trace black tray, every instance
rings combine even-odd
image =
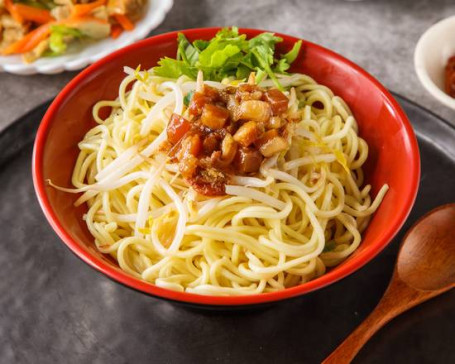
[[[437,205],[455,201],[455,129],[431,113],[398,96],[418,135],[422,161],[421,187],[415,206],[403,230],[384,252],[358,272],[336,284],[305,296],[264,309],[246,312],[218,312],[196,311],[143,295],[115,283],[91,269],[67,250],[45,220],[34,194],[31,176],[32,143],[37,126],[48,104],[42,105],[16,122],[0,135],[0,236],[0,362],[5,363],[274,363],[318,363],[329,354],[342,339],[364,319],[381,297],[390,277],[401,237],[406,229],[421,215]],[[357,356],[355,363],[454,363],[455,290],[434,299],[402,315],[379,332]]]

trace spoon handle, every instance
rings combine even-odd
[[[338,347],[332,354],[323,361],[323,364],[347,364],[351,362],[366,342],[382,327],[388,322],[401,313],[418,304],[445,291],[446,290],[430,291],[423,291],[412,288],[407,285],[394,275],[389,286],[381,300],[373,311]]]

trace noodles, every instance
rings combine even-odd
[[[187,116],[186,98],[190,92],[203,89],[203,83],[220,90],[240,82],[228,79],[222,82],[204,81],[199,76],[196,82],[184,76],[174,80],[159,77],[148,71],[137,72],[126,67],[127,76],[119,88],[119,98],[115,101],[99,101],[93,110],[93,116],[99,125],[90,131],[79,145],[81,151],[73,172],[72,182],[76,189],[61,189],[68,192],[83,192],[77,203],[87,202],[89,209],[84,218],[99,250],[114,257],[125,272],[161,287],[174,290],[213,295],[240,295],[275,291],[306,282],[324,274],[327,268],[338,264],[355,251],[361,242],[361,234],[388,190],[387,184],[381,188],[373,200],[369,194],[371,186],[364,186],[362,167],[368,155],[368,145],[357,134],[357,123],[347,105],[327,87],[318,84],[307,75],[276,75],[289,100],[287,114],[295,121],[286,137],[289,148],[264,159],[258,173],[232,175],[225,187],[225,194],[216,197],[200,194],[190,187],[179,171],[160,150],[162,143],[166,141],[166,127],[172,113]],[[111,107],[110,115],[104,121],[99,115],[99,109],[107,106]],[[262,80],[261,87],[274,87],[273,80]]]

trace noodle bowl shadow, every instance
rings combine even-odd
[[[417,193],[420,174],[420,160],[416,138],[406,115],[392,96],[379,82],[358,66],[335,53],[304,40],[300,55],[293,65],[291,71],[308,74],[317,82],[327,86],[337,95],[343,98],[350,107],[359,125],[359,134],[369,145],[369,157],[364,167],[366,183],[372,184],[373,198],[382,185],[388,183],[390,189],[363,235],[363,240],[359,248],[345,261],[322,276],[309,282],[277,292],[240,296],[206,296],[168,290],[140,280],[122,271],[114,260],[98,251],[82,217],[87,210],[87,206],[73,207],[77,195],[59,191],[47,185],[46,180],[50,179],[57,185],[71,187],[71,175],[79,150],[77,145],[88,130],[94,126],[91,110],[97,101],[116,98],[119,84],[124,77],[123,67],[128,66],[134,69],[140,64],[144,68],[151,68],[163,56],[173,57],[176,52],[177,31],[149,38],[115,52],[89,67],[73,79],[61,92],[50,106],[41,123],[36,137],[33,160],[33,177],[36,194],[46,217],[55,231],[67,246],[79,257],[88,264],[117,282],[152,296],[195,305],[227,307],[269,303],[305,294],[338,281],[365,265],[386,247],[402,226],[412,207]],[[182,31],[190,39],[211,39],[220,28],[207,28]],[[285,40],[279,44],[278,53],[288,51],[297,39],[292,37],[276,33]],[[240,32],[252,37],[263,31],[240,28]]]

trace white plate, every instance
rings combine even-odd
[[[147,4],[146,11],[143,18],[137,22],[134,31],[124,32],[117,39],[107,38],[86,46],[76,53],[61,56],[53,58],[42,58],[30,64],[24,64],[20,56],[0,56],[0,71],[23,75],[27,75],[39,73],[46,74],[54,74],[62,72],[66,70],[71,71],[79,70],[112,52],[128,45],[136,41],[144,38],[163,21],[167,12],[172,8],[173,0],[149,0]]]

